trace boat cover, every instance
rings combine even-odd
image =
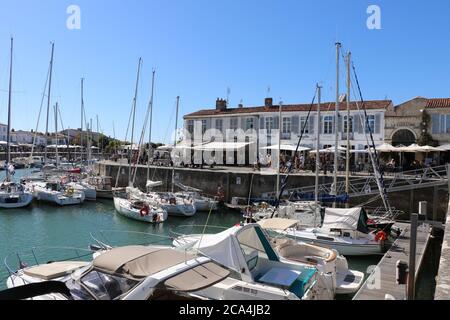
[[[325,208],[325,215],[323,223],[322,228],[329,230],[334,229],[353,230],[357,230],[364,233],[368,233],[367,222],[367,215],[362,207],[357,207],[353,208],[344,209],[336,208]]]

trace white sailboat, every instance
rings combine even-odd
[[[0,208],[6,208],[10,209],[15,208],[19,208],[27,206],[30,204],[33,198],[31,193],[27,191],[23,185],[19,183],[12,182],[11,177],[14,172],[14,168],[11,163],[10,154],[10,137],[11,123],[12,79],[12,72],[13,50],[13,38],[11,38],[11,48],[10,67],[9,82],[8,105],[8,113],[7,136],[7,159],[5,164],[6,178],[0,186]]]
[[[128,177],[129,185],[126,189],[126,196],[125,198],[115,194],[113,198],[116,211],[125,217],[149,223],[157,223],[165,221],[168,213],[166,209],[160,205],[157,201],[153,201],[138,189],[133,187],[132,172],[132,161],[133,151],[130,147]],[[138,88],[141,66],[142,58],[139,59],[135,91],[131,113],[132,120],[131,135],[131,146],[133,145],[134,129],[134,125]]]
[[[79,204],[83,203],[85,199],[85,195],[83,191],[76,190],[71,187],[66,187],[61,184],[60,181],[38,181],[34,182],[30,182],[29,187],[33,194],[33,197],[39,201],[44,201],[53,203],[57,204],[61,206]]]
[[[202,211],[206,212],[218,210],[218,200],[208,197],[201,195],[201,190],[193,187],[183,185],[180,183],[176,183],[177,187],[178,187],[183,191],[175,192],[175,196],[188,200],[192,200],[196,211]]]

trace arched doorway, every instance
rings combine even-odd
[[[411,130],[407,129],[400,129],[393,134],[392,139],[392,145],[395,146],[401,146],[399,145],[408,146],[415,143],[416,143],[416,139],[415,135]]]
[[[409,146],[412,144],[416,143],[416,137],[413,131],[406,129],[400,129],[392,134],[392,145],[396,147],[401,146]],[[411,168],[411,164],[415,159],[415,153],[401,153],[396,156],[398,156],[397,160],[403,170],[407,170]]]

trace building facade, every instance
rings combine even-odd
[[[2,123],[0,123],[0,141],[2,141],[6,142],[7,138],[7,125]]]
[[[402,145],[407,146],[414,143],[422,145],[427,145],[442,146],[450,143],[450,98],[438,99],[430,99],[422,97],[417,97],[398,105],[389,107],[386,113],[385,118],[386,127],[385,130],[385,141],[395,146]]]
[[[18,131],[12,131],[10,135],[10,139],[12,143],[17,144],[33,144],[35,137],[36,137],[35,145],[39,146],[43,146],[45,145],[47,140],[44,134],[40,133],[36,133],[32,131],[16,130]]]
[[[217,99],[215,109],[205,109],[184,116],[184,124],[185,136],[196,137],[201,134],[203,143],[213,140],[230,141],[243,140],[243,136],[233,137],[232,132],[239,129],[245,132],[245,142],[258,143],[258,148],[278,144],[278,130],[281,129],[281,144],[296,145],[304,127],[301,145],[315,150],[317,132],[320,132],[320,148],[327,148],[335,145],[335,134],[337,129],[339,145],[346,147],[347,141],[347,103],[344,101],[339,104],[339,117],[337,122],[338,128],[335,127],[335,102],[326,102],[321,104],[321,113],[319,126],[317,120],[317,104],[313,105],[308,119],[308,115],[311,105],[307,104],[298,104],[282,105],[280,122],[279,105],[274,105],[272,98],[266,98],[263,106],[247,107],[240,105],[236,108],[228,108],[225,100]],[[367,124],[363,115],[362,105],[350,102],[349,140],[353,150],[365,150],[367,146],[367,135],[370,125],[376,145],[383,144],[385,135],[385,129],[384,116],[387,109],[392,107],[392,101],[388,100],[365,101],[365,108],[367,112]],[[246,134],[253,129],[258,133],[258,137]],[[277,131],[274,136],[271,131]]]

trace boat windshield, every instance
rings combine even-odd
[[[69,281],[67,284],[74,299],[93,299],[92,295],[94,295],[96,300],[112,300],[117,298],[130,290],[137,285],[138,281],[114,275],[107,274],[95,269],[93,269],[81,278],[79,282]],[[92,297],[88,297],[89,294]]]
[[[275,253],[265,235],[260,228],[256,227],[243,229],[237,236],[237,239],[240,245],[250,270],[257,266],[256,265],[259,257],[264,259],[277,261],[278,259],[276,253]]]

